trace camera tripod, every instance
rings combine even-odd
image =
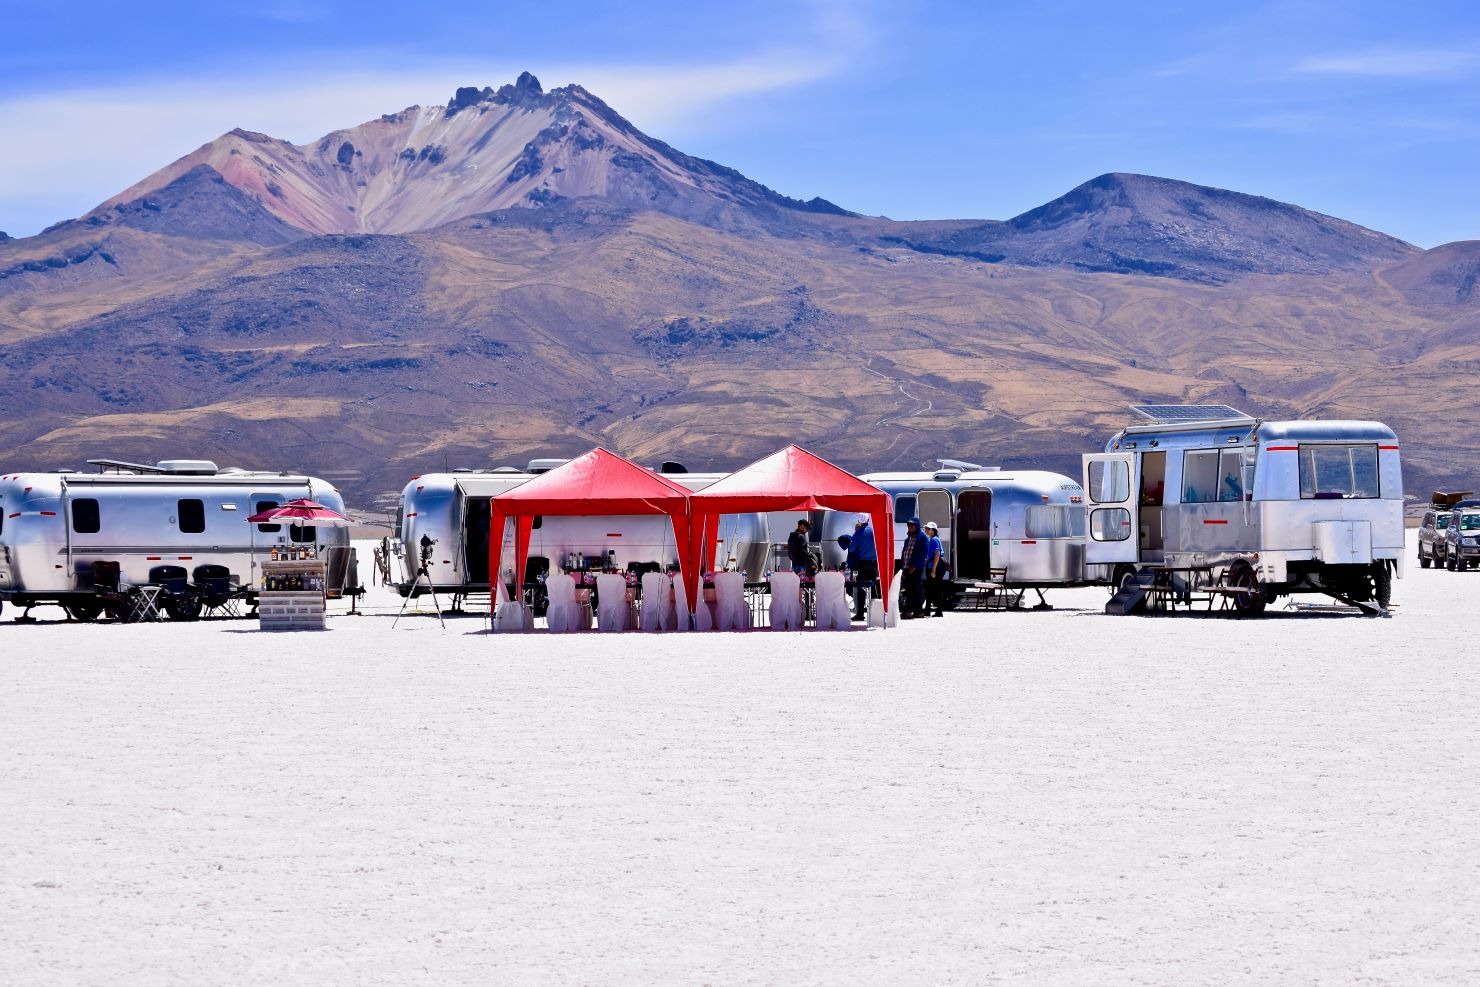
[[[428,566],[435,541],[423,536],[419,561],[419,567],[403,601],[401,609],[393,622],[392,629],[396,626],[413,596],[416,588],[424,578],[427,584],[441,626],[445,631],[445,621],[438,598],[429,573]]]

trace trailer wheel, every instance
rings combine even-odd
[[[193,621],[199,619],[203,605],[201,599],[196,595],[187,593],[183,595],[169,597],[163,604],[163,608],[173,621]]]
[[[1120,564],[1114,569],[1110,589],[1110,593],[1112,597],[1129,583],[1135,580],[1136,570],[1134,566],[1127,564]]]
[[[1391,570],[1385,562],[1380,561],[1373,564],[1372,578],[1373,582],[1373,598],[1384,610],[1388,609],[1391,601],[1392,575]]]
[[[79,622],[89,623],[96,621],[103,611],[102,603],[92,602],[74,602],[65,608],[70,617]]]
[[[1266,603],[1264,588],[1259,583],[1257,574],[1251,565],[1240,560],[1233,565],[1228,575],[1227,580],[1229,586],[1248,590],[1248,592],[1237,594],[1233,600],[1236,613],[1241,617],[1262,617]]]

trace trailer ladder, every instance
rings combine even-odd
[[[1122,583],[1105,607],[1105,614],[1110,615],[1127,615],[1144,610],[1149,592],[1154,585],[1156,574],[1146,569],[1138,569],[1131,578]]]

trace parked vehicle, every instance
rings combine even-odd
[[[403,488],[394,531],[385,548],[389,560],[394,559],[391,585],[403,596],[418,597],[433,590],[449,597],[455,611],[469,595],[489,593],[491,585],[488,569],[491,520],[490,499],[564,462],[557,459],[533,460],[525,471],[506,466],[487,470],[461,470],[416,476]],[[534,520],[524,581],[537,581],[538,576],[562,569],[573,555],[585,560],[604,558],[608,566],[623,569],[633,565],[677,566],[678,556],[669,519],[663,516],[618,516],[614,517],[538,517]],[[747,571],[758,580],[766,569],[770,537],[765,514],[723,516],[719,531],[721,557],[729,568]],[[697,492],[724,475],[664,471],[668,479]],[[418,579],[423,537],[430,540],[426,577]],[[511,572],[505,574],[506,586],[513,592]],[[511,539],[504,557],[513,559]]]
[[[934,472],[884,472],[863,474],[859,477],[894,496],[895,552],[902,551],[909,517],[936,522],[951,575],[944,590],[947,605],[955,605],[964,595],[986,586],[1025,590],[1085,584],[1083,489],[1078,481],[1060,474],[1035,470],[1005,470],[944,458]],[[845,556],[837,537],[853,531],[854,514],[827,511],[822,524],[821,548],[826,566],[841,567]]]
[[[222,606],[229,600],[254,601],[258,565],[275,549],[313,546],[328,563],[328,594],[337,598],[353,577],[353,555],[347,529],[277,524],[248,525],[249,515],[296,498],[311,498],[338,512],[343,510],[342,498],[328,481],[307,476],[217,468],[213,462],[174,460],[151,466],[101,459],[88,461],[100,471],[91,475],[67,471],[0,476],[0,599],[28,609],[45,603],[63,606],[74,619],[90,621],[104,613],[127,618],[133,611],[123,605],[131,586],[157,586],[159,606],[173,619],[194,620],[206,606]]]
[[[1229,591],[1239,609],[1255,615],[1280,596],[1320,592],[1375,613],[1388,607],[1393,576],[1401,577],[1404,538],[1402,482],[1398,439],[1385,424],[1361,421],[1261,421],[1224,406],[1160,406],[1134,408],[1144,421],[1113,434],[1104,453],[1084,455],[1087,525],[1086,561],[1117,588],[1120,608],[1134,604],[1139,569],[1161,566],[1179,590],[1218,588]]]
[[[1443,565],[1443,556],[1444,536],[1453,514],[1452,510],[1430,508],[1423,516],[1417,535],[1418,544],[1417,556],[1420,567],[1426,569],[1435,564]]]
[[[1465,571],[1480,563],[1480,508],[1462,508],[1453,512],[1450,522],[1443,533],[1443,547],[1439,563],[1450,571]]]

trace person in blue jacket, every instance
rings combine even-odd
[[[869,587],[878,594],[878,559],[875,538],[868,515],[860,515],[855,523],[855,529],[847,548],[846,568],[853,573],[853,621],[865,621]]]
[[[901,551],[901,580],[900,617],[904,619],[923,616],[924,599],[923,578],[928,551],[927,540],[920,530],[920,518],[914,517],[907,521],[907,532]]]
[[[937,523],[933,521],[925,522],[923,533],[926,540],[927,552],[923,570],[924,584],[924,607],[927,614],[937,617],[943,617],[943,589],[945,561],[943,555],[943,544],[939,536]]]

